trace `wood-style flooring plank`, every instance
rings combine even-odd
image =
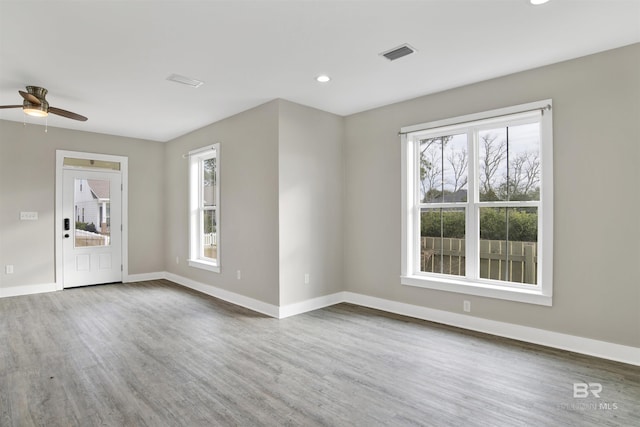
[[[279,321],[161,280],[137,283],[80,288],[54,293],[0,299],[0,426],[406,426],[640,426],[640,368],[558,350],[472,332],[346,304],[341,304]],[[604,387],[599,398],[573,398],[573,386],[575,382],[600,383]]]

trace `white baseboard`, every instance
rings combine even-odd
[[[20,286],[4,287],[0,287],[0,298],[7,297],[36,294],[41,293],[52,292],[57,290],[56,283],[45,283],[47,284],[26,285]]]
[[[279,317],[280,319],[319,309],[340,303],[345,301],[344,291],[311,299],[296,303],[285,305],[279,307]]]
[[[164,272],[157,272],[137,274],[132,274],[128,275],[123,278],[123,283],[139,282],[143,281],[156,280],[165,279],[167,273],[163,271]]]
[[[344,302],[355,304],[380,310],[434,322],[531,343],[574,352],[625,363],[640,366],[640,348],[617,344],[545,330],[470,316],[446,311],[417,306],[364,295],[350,292],[344,292]]]
[[[203,293],[223,300],[249,309],[275,318],[279,318],[279,310],[278,306],[270,304],[248,297],[207,284],[195,281],[169,272],[165,272],[164,278],[178,284]]]
[[[526,342],[569,351],[634,365],[640,366],[640,348],[622,345],[540,329],[445,311],[388,300],[351,292],[340,292],[278,307],[218,288],[190,280],[167,272],[166,279],[198,291],[279,319],[296,315],[344,302],[429,321]]]
[[[199,282],[168,272],[149,273],[126,276],[126,282],[166,279],[183,286],[272,317],[281,319],[344,302],[470,330],[574,352],[625,363],[640,366],[640,348],[628,346],[519,325],[487,319],[393,301],[351,292],[340,292],[282,306],[270,304],[210,285]],[[56,283],[29,285],[0,288],[0,297],[7,297],[57,291]]]
[[[285,318],[337,304],[345,301],[344,296],[344,292],[340,292],[329,295],[314,298],[296,303],[280,306],[270,304],[226,290],[210,285],[206,284],[168,272],[163,272],[162,278],[197,291],[249,309],[275,318],[281,319]]]

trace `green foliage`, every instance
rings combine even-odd
[[[98,233],[96,227],[94,223],[89,223],[77,221],[76,222],[75,228],[78,230],[82,230],[94,233]]]
[[[434,209],[421,213],[421,236],[455,238],[465,238],[465,217],[463,212],[458,211]],[[508,214],[508,237],[510,241],[516,241],[537,242],[537,227],[538,217],[535,209],[519,208],[510,208]],[[507,240],[507,208],[480,208],[480,238],[488,240]]]
[[[215,211],[213,210],[209,210],[204,212],[204,230],[203,230],[205,234],[214,233],[216,232]]]
[[[508,239],[511,241],[518,241],[537,242],[537,214],[535,209],[518,208],[520,209],[510,208],[508,211]],[[482,208],[480,211],[480,221],[481,225],[480,238],[490,240],[507,240],[507,208]]]
[[[533,209],[509,209],[509,240],[514,241],[518,241],[537,242],[537,222],[538,224],[537,210]]]
[[[439,209],[436,209],[421,213],[421,236],[439,237],[441,234],[441,227],[442,225],[443,236],[449,238],[465,238],[465,217],[464,212],[458,211],[440,211]]]

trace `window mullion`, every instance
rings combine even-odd
[[[479,276],[478,261],[477,262],[479,247],[479,228],[478,211],[476,204],[478,197],[477,179],[478,161],[478,145],[477,138],[478,134],[477,130],[470,129],[467,131],[468,151],[468,183],[466,216],[465,231],[466,248],[465,267],[466,277],[474,281]]]
[[[413,249],[412,253],[413,263],[413,272],[420,272],[421,244],[421,228],[420,224],[421,216],[420,183],[420,157],[419,150],[420,144],[418,139],[413,138],[411,143],[413,144],[413,202],[412,206],[413,214],[413,222],[412,227],[414,239],[413,240]]]
[[[198,163],[199,163],[198,190],[198,234],[198,256],[201,260],[205,258],[204,249],[204,240],[203,242],[204,234],[204,165],[205,159],[201,158]]]
[[[198,259],[204,259],[203,238],[204,232],[203,228],[204,218],[204,211],[201,206],[198,209],[198,227],[197,225],[198,231],[197,235],[198,251]]]

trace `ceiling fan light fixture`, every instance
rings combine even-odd
[[[46,117],[48,116],[48,112],[44,109],[42,108],[38,108],[38,106],[34,106],[34,107],[23,108],[24,113],[34,117]]]
[[[82,121],[88,121],[87,117],[81,115],[73,112],[50,106],[45,97],[47,93],[47,89],[36,86],[27,86],[27,92],[20,90],[18,92],[23,99],[22,105],[0,105],[0,109],[13,108],[23,108],[23,113],[35,117],[47,117],[49,113],[75,120]]]

